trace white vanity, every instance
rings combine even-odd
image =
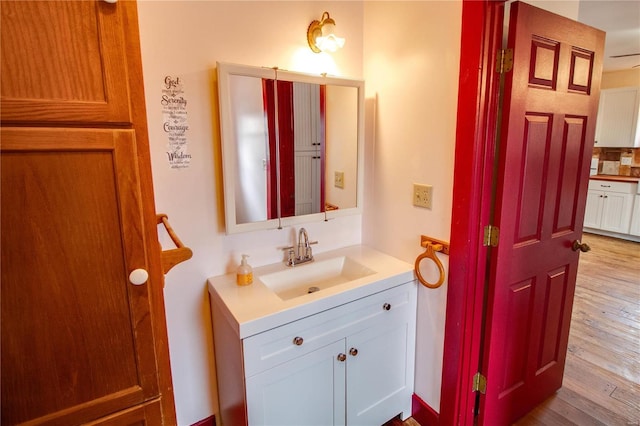
[[[404,420],[411,415],[414,371],[417,288],[413,273],[413,266],[365,246],[353,246],[316,255],[314,262],[293,267],[280,263],[254,269],[254,284],[244,287],[237,287],[234,274],[211,278],[208,283],[212,310],[220,412],[222,425],[380,425],[399,414]]]

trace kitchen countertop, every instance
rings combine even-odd
[[[636,183],[640,182],[640,178],[638,177],[625,176],[613,175],[592,175],[591,174],[590,179],[595,180],[616,181],[621,182],[625,182]]]

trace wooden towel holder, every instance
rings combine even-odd
[[[166,214],[157,214],[157,224],[162,223],[176,247],[175,249],[163,250],[161,254],[161,261],[164,274],[167,274],[170,269],[176,265],[189,259],[192,257],[192,250],[184,245],[175,233],[170,225]]]
[[[416,275],[421,284],[428,288],[434,289],[439,287],[444,283],[445,277],[445,272],[444,267],[435,252],[441,252],[448,255],[449,253],[449,243],[444,241],[438,240],[427,236],[421,235],[420,245],[426,249],[424,253],[420,254],[416,259],[414,267]],[[435,263],[439,270],[440,275],[438,281],[434,283],[427,282],[423,277],[420,271],[420,263],[424,258],[429,258]]]

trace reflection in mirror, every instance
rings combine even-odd
[[[233,125],[233,131],[236,136],[235,163],[235,207],[237,223],[244,223],[261,221],[277,217],[274,215],[268,216],[267,192],[268,146],[268,137],[265,120],[264,104],[262,94],[262,79],[240,75],[229,75],[229,89],[233,95],[229,98]]]
[[[363,85],[361,81],[314,76],[277,70],[228,64],[218,64],[226,223],[227,233],[273,228],[284,225],[360,212],[361,207],[362,155],[362,119]]]

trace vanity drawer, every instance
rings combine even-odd
[[[609,192],[628,193],[636,193],[637,183],[629,182],[624,182],[610,181],[590,179],[588,190],[597,190]]]
[[[380,325],[387,321],[400,316],[409,315],[412,311],[412,296],[417,290],[415,282],[411,282],[325,311],[247,338],[243,340],[244,372],[246,378],[277,365],[306,354],[367,328]]]

